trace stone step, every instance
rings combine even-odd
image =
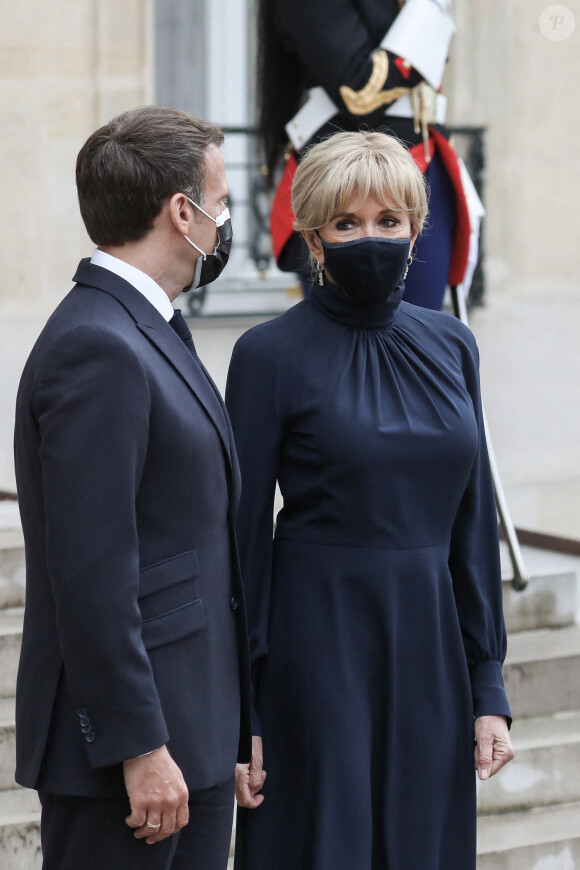
[[[544,574],[532,577],[526,589],[520,592],[514,590],[509,580],[503,580],[504,615],[508,632],[512,633],[540,628],[552,628],[568,626],[574,624],[577,595],[577,575],[571,571]],[[25,600],[25,569],[24,550],[22,546],[7,547],[2,545],[0,535],[0,609],[23,607]]]
[[[574,870],[580,866],[580,802],[532,809],[525,811],[479,817],[478,826],[478,851],[477,870]]]
[[[25,564],[23,547],[0,547],[0,609],[23,606],[25,597]]]
[[[0,611],[0,697],[9,697],[14,695],[15,691],[17,670],[21,644],[23,612],[23,608],[14,608]]]
[[[504,612],[508,633],[544,628],[564,627],[580,621],[580,596],[577,592],[580,588],[580,558],[568,554],[543,550],[526,546],[522,547],[522,555],[525,567],[531,579],[525,590],[517,592],[513,589],[511,582],[513,571],[506,544],[502,542],[500,549],[502,568]]]
[[[21,529],[17,503],[6,501],[0,501],[0,608],[23,606],[24,602],[25,580],[25,564],[23,535]]]
[[[487,782],[477,782],[479,814],[502,813],[561,803],[572,803],[580,800],[580,710],[567,713],[558,713],[551,717],[516,720],[512,727],[512,738],[516,754],[515,759]]]
[[[515,591],[510,580],[503,580],[503,604],[506,627],[509,634],[541,628],[559,628],[573,625],[576,617],[578,576],[574,569],[559,572],[543,573],[532,576],[526,588],[521,591]]]
[[[517,633],[509,637],[507,658],[504,667],[504,678],[507,692],[514,718],[548,716],[558,712],[580,710],[580,626],[575,626],[553,630],[547,629]]]
[[[480,814],[504,812],[544,805],[580,801],[580,710],[569,713],[561,713],[554,716],[515,721],[512,731],[512,737],[516,751],[516,759],[486,783],[478,782],[478,808]],[[14,729],[14,699],[0,699],[0,790],[14,789],[14,764],[15,752]]]
[[[15,721],[14,698],[0,698],[0,792],[6,790],[13,789],[15,786],[14,780],[15,760]]]
[[[580,802],[519,812],[482,816],[478,819],[478,853],[477,870],[574,870],[580,861]],[[0,870],[41,870],[41,859],[39,827],[40,809],[36,794],[28,790],[13,790],[0,793]],[[228,870],[234,866],[230,857]]]
[[[41,857],[40,836],[39,824],[40,820],[40,807],[36,793],[26,789],[16,789],[8,791],[0,792],[0,870],[41,870],[42,861]]]
[[[526,547],[522,548],[525,565],[531,576],[529,586],[521,592],[514,591],[509,578],[512,571],[506,547],[502,544],[501,552],[502,558],[504,609],[507,628],[510,633],[541,628],[564,627],[580,620],[579,606],[580,596],[577,591],[580,586],[580,558]],[[25,564],[23,539],[17,502],[0,502],[0,609],[23,606],[25,590]]]

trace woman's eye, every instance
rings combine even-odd
[[[399,222],[397,218],[391,217],[385,217],[381,219],[381,225],[390,228],[396,226]]]
[[[342,220],[344,221],[339,221],[336,225],[336,229],[338,230],[342,230],[342,231],[351,229],[353,225],[351,221]]]

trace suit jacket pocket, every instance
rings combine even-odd
[[[197,631],[205,625],[205,615],[201,593],[201,585],[199,567],[196,550],[192,550],[146,567],[140,573],[140,593],[139,602],[142,618],[142,636],[145,647],[149,649],[173,642]]]
[[[142,637],[145,648],[149,650],[167,644],[174,642],[197,631],[205,625],[205,613],[202,599],[199,598],[185,605],[160,615],[143,621],[142,626]]]

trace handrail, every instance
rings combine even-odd
[[[507,503],[488,427],[485,411],[483,411],[484,428],[495,495],[496,504],[499,520],[503,535],[508,547],[513,572],[512,583],[513,588],[518,591],[525,589],[529,581],[529,575],[525,566],[518,538]],[[452,302],[455,316],[462,321],[465,325],[469,326],[466,303],[461,288],[457,286],[451,286]]]

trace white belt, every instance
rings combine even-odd
[[[285,127],[287,134],[295,149],[300,150],[327,121],[338,113],[338,109],[326,92],[322,87],[316,87],[309,90],[307,100],[295,116]]]
[[[296,150],[301,150],[304,146],[324,124],[340,111],[322,87],[316,87],[309,90],[308,97],[305,103],[294,117],[285,127],[288,137]],[[408,118],[414,118],[410,96],[407,95],[396,101],[387,108],[386,115]],[[445,122],[447,100],[445,96],[437,93],[436,108],[436,122],[441,124]]]

